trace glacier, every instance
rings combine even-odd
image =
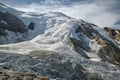
[[[73,18],[66,15],[62,13],[58,12],[39,13],[32,13],[20,12],[8,7],[2,7],[5,5],[1,4],[0,5],[0,12],[4,13],[8,12],[13,15],[20,19],[26,25],[27,25],[32,22],[35,24],[34,30],[27,30],[26,32],[22,33],[18,33],[11,31],[7,30],[8,35],[4,36],[0,36],[0,40],[2,44],[3,43],[0,47],[0,67],[2,68],[7,67],[7,68],[18,72],[33,73],[37,75],[42,75],[47,76],[52,80],[52,79],[59,80],[119,80],[120,78],[120,60],[119,62],[120,56],[120,52],[119,54],[120,49],[119,45],[115,40],[111,38],[107,32],[102,28],[94,24],[87,22],[83,20]],[[111,48],[111,52],[109,52],[107,48]],[[17,40],[21,38],[21,41]],[[4,23],[3,20],[2,23]]]

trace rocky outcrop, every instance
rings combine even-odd
[[[21,21],[23,20],[21,20],[15,16],[7,12],[3,13],[4,12],[0,12],[0,44],[4,44],[13,43],[24,41],[27,37],[26,38],[27,32],[27,30],[26,25]]]
[[[102,59],[100,60],[106,61],[113,64],[118,65],[120,65],[120,49],[116,43],[115,45],[115,40],[118,41],[119,41],[120,37],[120,30],[117,29],[117,30],[112,29],[108,28],[104,28],[103,32],[101,33],[98,31],[97,26],[89,23],[85,23],[87,24],[82,24],[76,29],[76,33],[79,35],[77,37],[79,38],[73,38],[68,36],[66,39],[66,40],[74,50],[81,54],[82,56],[88,59],[90,59],[90,55],[89,57],[87,53],[86,55],[86,50],[89,53],[95,53]],[[93,47],[88,45],[91,43],[91,44],[93,43],[89,41],[92,41],[93,40],[98,43],[95,44],[100,46],[98,50],[99,51],[94,51],[90,48]],[[109,33],[109,35],[107,35],[107,32]],[[108,36],[109,37],[105,37],[107,36]],[[105,31],[107,31],[106,33]],[[96,45],[92,45],[94,46]],[[102,32],[102,29],[101,30]]]
[[[3,29],[4,33],[5,31],[6,30],[11,31],[16,33],[20,32],[18,33],[22,33],[26,32],[26,26],[25,25],[21,20],[7,12],[6,13],[0,12],[0,29]],[[1,33],[1,35],[2,35],[2,34]]]
[[[119,42],[120,40],[120,29],[114,29],[106,27],[104,29],[110,36],[110,37]]]
[[[112,63],[116,65],[119,65],[120,67],[120,49],[114,46],[107,44],[101,48],[98,53],[98,54],[103,61],[106,61]]]
[[[29,30],[34,30],[35,24],[36,23],[31,22],[28,26],[28,30],[31,29]]]
[[[85,45],[84,44],[83,42],[73,38],[68,37],[67,39],[66,37],[66,40],[74,50],[81,54],[82,56],[88,59],[89,59],[89,55],[88,57],[85,52],[84,51],[84,50],[89,51],[90,49],[91,48]]]

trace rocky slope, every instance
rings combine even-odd
[[[11,70],[5,69],[0,69],[0,79],[3,80],[48,80],[50,79],[46,76],[38,76],[34,74],[30,73],[32,74],[28,73],[30,74],[26,73],[16,72]]]
[[[109,30],[109,28],[107,28],[103,29],[91,23],[80,20],[75,19],[58,12],[51,12],[42,14],[32,13],[26,13],[22,12],[24,13],[17,14],[17,16],[12,14],[10,17],[15,17],[12,19],[17,19],[15,23],[12,24],[20,24],[17,28],[17,32],[21,33],[23,34],[19,34],[20,36],[22,35],[21,39],[27,41],[21,42],[13,38],[11,40],[8,36],[9,43],[12,41],[13,42],[18,42],[20,43],[9,44],[0,45],[0,64],[1,68],[6,68],[17,72],[32,73],[39,76],[48,76],[49,79],[62,80],[119,80],[120,78],[120,48],[118,42],[115,40],[118,40],[117,37],[114,37],[114,33],[117,34],[116,31]],[[12,25],[11,29],[13,29],[12,32],[17,33],[14,30],[15,26],[13,27]],[[26,26],[24,25],[29,25],[28,28],[24,28]],[[19,35],[14,35],[17,39]],[[1,42],[3,42],[3,37],[1,37]],[[9,19],[6,23],[10,23]],[[2,21],[1,23],[5,23],[5,18],[4,22]],[[6,38],[4,41],[8,42],[7,41]],[[25,29],[25,34],[24,32]]]
[[[120,29],[118,28],[119,29],[114,29],[106,27],[103,29],[108,33],[110,37],[119,43],[120,41]]]
[[[28,30],[32,30],[34,27],[34,25],[30,23],[33,23],[31,22],[27,24],[24,23],[21,19],[19,15],[22,13],[20,12],[15,10],[11,8],[10,8],[7,6],[1,3],[0,4],[0,44],[3,44],[14,43],[22,41],[27,40],[25,36],[26,36]]]

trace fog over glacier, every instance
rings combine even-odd
[[[101,1],[95,0],[19,0],[21,1],[16,0],[10,1],[12,0],[0,0],[2,2],[8,5],[9,6],[22,11],[29,12],[42,13],[51,11],[54,12],[61,12],[65,14],[74,18],[86,20],[86,21],[96,24],[101,27],[106,27],[104,26],[110,27],[117,26],[115,25],[119,26],[120,25],[119,20],[120,22],[120,13],[119,15],[120,11],[120,0],[99,0]]]

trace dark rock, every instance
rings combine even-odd
[[[105,26],[104,30],[107,31],[107,32],[111,38],[117,41],[120,41],[120,29],[114,29],[106,27]]]
[[[4,29],[5,31],[5,29],[9,31],[14,31],[12,32],[18,33],[16,32],[22,33],[26,32],[26,26],[25,25],[21,20],[7,12],[5,13],[0,12],[0,21],[3,21],[7,23],[5,24],[1,22],[0,23],[0,28]]]
[[[33,30],[34,30],[35,25],[36,24],[32,22],[28,25],[28,29]]]
[[[98,54],[100,58],[104,61],[106,61],[112,63],[116,65],[119,65],[120,67],[120,49],[114,46],[107,44],[105,45],[107,46],[104,46],[100,49]]]

